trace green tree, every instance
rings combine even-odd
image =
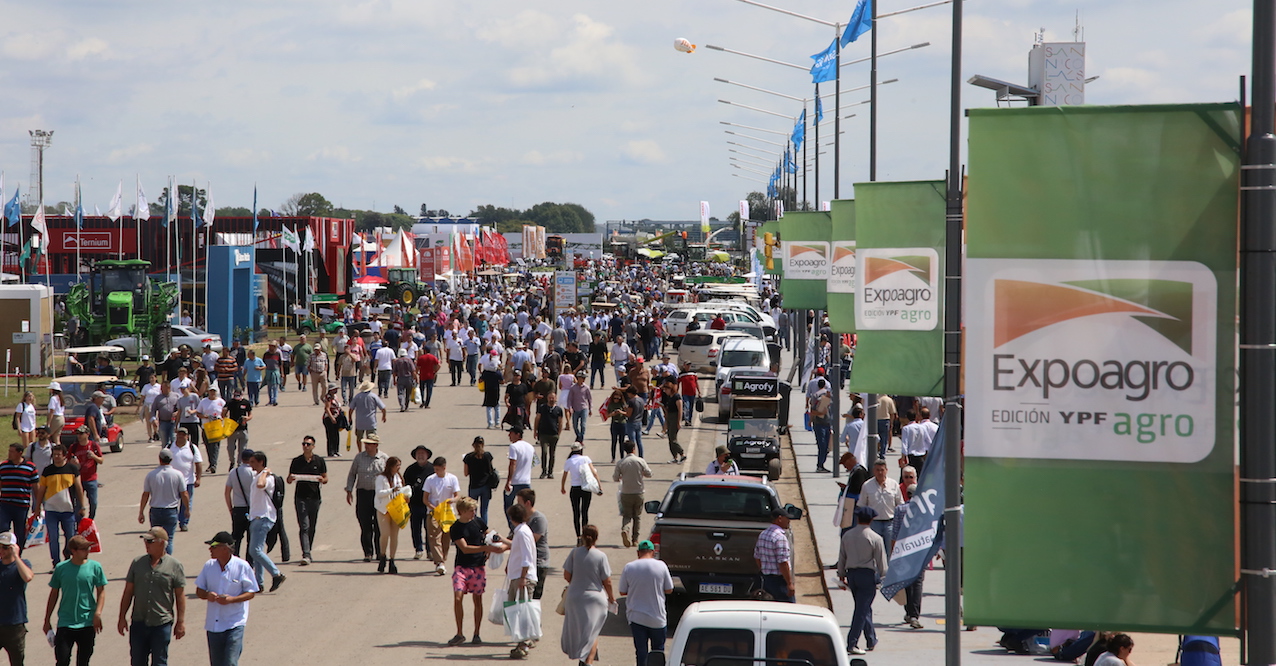
[[[251,217],[252,213],[251,209],[244,207],[221,207],[216,209],[216,217]]]
[[[284,216],[319,217],[327,217],[333,215],[333,205],[319,193],[313,192],[311,193],[297,193],[293,195],[281,205],[280,211]]]
[[[407,215],[406,211],[398,205],[394,205],[392,213],[398,215]]]
[[[201,212],[207,209],[207,192],[203,189],[196,189],[192,186],[177,184],[177,215],[182,216],[190,216],[192,191],[196,193],[198,204]],[[169,188],[165,187],[161,192],[157,201],[149,206],[153,215],[163,215],[168,203],[169,193]]]

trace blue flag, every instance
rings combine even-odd
[[[815,124],[819,124],[823,118],[822,103],[819,96],[818,85],[816,88],[815,115]]]
[[[945,470],[944,425],[942,419],[920,477],[916,492],[908,503],[896,509],[896,526],[895,545],[889,556],[889,570],[881,585],[881,592],[886,599],[892,599],[899,591],[916,581],[942,545],[944,540]]]
[[[77,175],[77,178],[75,192],[76,206],[74,214],[74,219],[77,229],[83,229],[83,224],[84,212],[83,210],[80,183]]]
[[[837,54],[838,48],[837,39],[834,39],[827,49],[810,57],[814,62],[811,68],[812,82],[816,84],[834,80],[837,76]]]
[[[254,185],[253,212],[253,230],[254,234],[257,232],[259,224],[258,216],[257,199],[257,189]]]
[[[873,26],[873,9],[872,0],[858,0],[857,4],[850,20],[841,37],[841,46],[846,47],[849,43],[854,42],[862,35],[870,31]]]
[[[797,170],[796,165],[789,150],[785,150],[783,166],[785,171],[790,174],[796,174]]]
[[[203,221],[198,208],[197,188],[193,184],[192,191],[192,195],[191,210],[193,225],[198,228],[203,226]]]
[[[796,123],[791,137],[794,147],[794,151],[800,151],[804,139],[806,123],[806,110],[804,109],[797,124]]]
[[[15,188],[15,193],[12,199],[4,206],[4,216],[8,221],[8,225],[11,226],[21,221],[21,211],[19,201],[19,192],[20,188]]]

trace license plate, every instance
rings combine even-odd
[[[699,586],[699,592],[702,594],[723,594],[728,595],[732,594],[733,588],[731,584],[723,584],[701,583]]]
[[[760,458],[764,458],[766,454],[764,453],[745,453],[740,455],[743,458],[756,459]]]
[[[746,453],[760,453],[762,450],[762,448],[758,446],[751,446],[746,449]]]

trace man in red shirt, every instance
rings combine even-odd
[[[726,322],[722,315],[719,312],[712,321],[710,327],[713,330],[726,330]]]
[[[683,403],[683,426],[690,426],[696,400],[699,396],[698,376],[691,368],[690,362],[683,362],[683,372],[678,376],[678,382]]]
[[[76,440],[69,448],[69,456],[73,458],[80,468],[80,477],[89,505],[89,518],[95,518],[98,501],[98,480],[97,465],[104,462],[103,452],[98,442],[91,438],[87,428],[82,425],[76,430]]]
[[[420,408],[429,408],[440,360],[426,347],[418,354],[416,361],[421,401]]]

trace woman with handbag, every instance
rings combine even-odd
[[[568,494],[567,488],[569,480],[571,485],[570,495],[573,517],[573,526],[577,536],[577,546],[582,544],[582,528],[589,525],[589,510],[593,494],[602,494],[600,478],[589,457],[583,454],[583,447],[581,443],[575,442],[571,444],[569,456],[564,463],[560,486],[562,494]]]
[[[473,450],[462,458],[464,475],[468,478],[467,496],[479,502],[479,514],[485,525],[488,518],[488,508],[491,498],[493,489],[500,487],[500,478],[494,467],[492,454],[485,451],[485,442],[483,437],[475,437],[472,444]]]
[[[349,424],[339,395],[340,387],[330,385],[324,400],[324,410],[322,421],[325,430],[327,451],[328,457],[340,457],[340,431],[349,429]]]
[[[381,554],[378,558],[378,573],[386,573],[388,560],[388,574],[398,574],[395,559],[400,525],[391,517],[389,511],[391,502],[401,495],[408,500],[411,495],[411,488],[405,485],[400,474],[401,461],[398,457],[392,456],[386,460],[384,471],[375,479],[375,505],[380,531],[380,548]]]
[[[607,556],[595,547],[598,536],[598,529],[592,525],[586,525],[581,532],[582,545],[575,548],[570,552],[563,564],[564,577],[568,584],[564,602],[565,613],[560,643],[561,650],[570,658],[578,660],[578,666],[591,666],[598,657],[597,640],[605,622],[609,607],[615,602]]]
[[[205,431],[205,446],[207,450],[208,467],[206,472],[210,474],[215,473],[224,434],[221,430],[221,423],[226,404],[225,400],[220,397],[218,388],[210,387],[206,397],[200,400],[198,410],[202,427]],[[217,434],[208,433],[210,423],[217,423],[212,429],[217,430]]]

